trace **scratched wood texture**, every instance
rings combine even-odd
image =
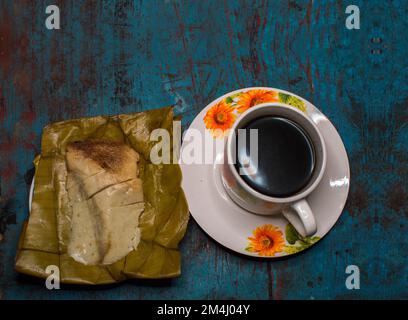
[[[0,5],[0,297],[7,299],[94,299],[207,299],[216,298],[281,299],[357,299],[408,298],[407,233],[407,161],[408,1],[300,1],[155,1],[2,1]],[[328,236],[309,251],[289,259],[271,262],[252,260],[228,252],[205,235],[192,219],[182,246],[182,277],[169,281],[139,281],[96,289],[67,288],[59,291],[47,291],[42,283],[18,276],[12,268],[22,221],[27,217],[28,186],[32,175],[32,159],[39,152],[41,131],[44,125],[54,121],[92,115],[132,112],[173,104],[187,126],[207,103],[230,90],[249,86],[272,86],[292,91],[310,100],[330,118],[342,137],[349,155],[351,170],[351,191],[343,215]],[[45,6],[56,3],[61,11],[61,30],[51,31],[45,29]],[[361,272],[361,290],[348,291],[345,286],[345,267],[350,264],[359,265]],[[345,7],[353,3],[361,9],[361,29],[352,31],[345,29]]]

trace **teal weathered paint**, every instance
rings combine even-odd
[[[61,10],[61,30],[46,30],[45,25],[47,1],[4,1],[0,5],[0,297],[26,299],[94,298],[111,299],[174,299],[240,298],[257,299],[408,298],[407,184],[408,26],[408,2],[403,0],[337,1],[103,1],[53,1]],[[185,126],[213,99],[231,90],[252,86],[270,86],[289,90],[310,100],[328,116],[339,131],[348,152],[351,168],[351,191],[344,213],[332,231],[314,247],[299,255],[285,260],[269,262],[241,257],[226,250],[207,237],[192,219],[182,246],[182,277],[170,281],[137,281],[97,290],[76,289],[47,291],[43,283],[18,276],[13,268],[17,242],[23,220],[28,216],[28,186],[33,157],[39,152],[42,126],[54,121],[92,115],[132,112],[174,104]],[[346,7],[350,4],[359,5],[361,15],[359,31],[345,28]],[[346,290],[346,265],[357,265],[360,269],[360,290]]]

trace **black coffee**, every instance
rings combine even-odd
[[[313,146],[307,134],[295,122],[281,117],[269,116],[264,116],[251,121],[242,129],[258,129],[258,168],[255,174],[241,175],[248,185],[259,192],[266,195],[276,197],[287,197],[295,194],[301,190],[307,185],[311,178],[313,173],[315,163],[315,159]],[[237,150],[235,167],[240,173],[239,169],[248,166],[248,157],[250,160],[250,131],[246,130],[246,147],[239,151],[239,145],[237,142]]]

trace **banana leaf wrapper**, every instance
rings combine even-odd
[[[41,154],[34,159],[35,169],[34,192],[31,211],[28,220],[24,224],[19,243],[15,266],[18,272],[42,278],[48,278],[47,267],[51,265],[58,266],[60,271],[60,282],[65,283],[92,285],[116,283],[129,278],[171,278],[181,275],[179,244],[185,233],[189,218],[188,206],[181,185],[181,170],[177,164],[165,164],[155,165],[150,162],[150,153],[156,142],[150,140],[150,135],[153,130],[160,128],[173,132],[173,111],[170,107],[131,114],[112,116],[102,116],[65,121],[52,124],[44,128],[42,139]],[[107,139],[124,141],[140,154],[139,173],[142,180],[145,200],[145,209],[140,218],[139,223],[141,238],[139,245],[124,258],[111,265],[105,266],[87,266],[73,260],[67,253],[70,229],[70,213],[66,183],[67,170],[65,160],[66,147],[69,142],[91,139]]]

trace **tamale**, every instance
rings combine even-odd
[[[16,259],[16,271],[40,277],[47,277],[44,267],[51,262],[60,266],[62,283],[91,284],[105,284],[121,281],[127,278],[158,278],[175,277],[180,275],[180,256],[177,247],[185,232],[189,216],[187,205],[181,186],[181,172],[178,165],[154,165],[149,161],[150,150],[157,142],[149,140],[151,131],[162,128],[172,131],[173,108],[164,108],[139,113],[114,116],[102,116],[65,121],[52,124],[46,127],[43,132],[41,153],[35,162],[36,168],[33,201],[26,232],[22,232],[20,244]],[[70,231],[73,215],[70,197],[76,194],[75,203],[86,202],[95,197],[100,201],[103,197],[102,189],[115,194],[126,188],[143,188],[143,201],[132,192],[127,199],[116,198],[117,208],[110,206],[103,216],[107,221],[112,214],[120,214],[125,217],[114,221],[121,221],[132,229],[134,225],[125,221],[129,214],[135,216],[141,213],[138,226],[139,232],[133,240],[140,241],[136,248],[129,252],[126,257],[112,264],[104,265],[85,265],[74,260],[68,253],[67,247],[70,241]],[[127,180],[127,174],[114,181],[102,170],[93,173],[83,179],[85,187],[75,190],[77,177],[71,177],[67,168],[66,155],[69,150],[68,146],[85,140],[109,140],[124,143],[140,155],[137,165],[137,176]],[[106,258],[105,264],[118,259],[117,250],[107,251]],[[115,246],[117,239],[109,239],[110,244]],[[102,207],[108,205],[101,202]],[[140,209],[144,202],[144,210]],[[130,217],[132,222],[137,220]]]
[[[139,217],[144,208],[142,184],[141,180],[137,178],[138,172],[137,165],[139,154],[122,142],[111,140],[92,140],[76,141],[67,145],[67,151],[66,155],[69,181],[68,192],[72,207],[72,221],[70,242],[68,246],[68,254],[77,261],[86,265],[105,264],[111,264],[126,256],[129,252],[136,248],[140,240]]]

